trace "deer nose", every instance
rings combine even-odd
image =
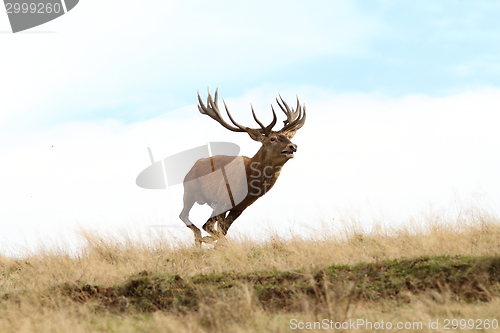
[[[296,152],[297,150],[297,145],[295,144],[291,144],[289,147],[292,152]]]

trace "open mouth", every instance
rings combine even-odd
[[[294,157],[294,153],[291,151],[282,151],[281,154],[282,154],[288,158],[292,158]]]

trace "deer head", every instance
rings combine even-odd
[[[252,128],[240,125],[232,117],[224,100],[223,101],[226,112],[233,125],[229,124],[222,118],[218,103],[218,90],[217,88],[214,98],[208,92],[207,103],[204,104],[198,92],[198,96],[199,104],[198,108],[201,113],[207,115],[219,123],[227,129],[236,132],[246,132],[254,140],[262,143],[262,147],[259,151],[263,163],[270,163],[276,165],[282,165],[291,158],[293,158],[294,154],[297,150],[297,146],[290,141],[298,130],[304,125],[306,118],[306,113],[305,106],[301,106],[297,96],[297,105],[295,110],[289,107],[288,105],[280,95],[276,100],[280,108],[285,114],[287,118],[284,122],[283,128],[278,131],[272,130],[278,120],[273,106],[271,105],[273,115],[273,119],[270,124],[266,126],[257,118],[252,105],[251,106],[252,114],[254,119],[261,128]]]

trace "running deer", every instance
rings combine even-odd
[[[200,247],[202,242],[211,243],[215,241],[224,239],[230,226],[241,214],[244,210],[273,187],[284,164],[293,157],[298,146],[290,141],[298,130],[304,125],[306,118],[305,105],[301,105],[297,97],[296,109],[289,107],[282,97],[276,99],[279,107],[286,115],[283,128],[278,131],[272,130],[277,121],[276,114],[272,105],[273,121],[266,127],[257,118],[251,105],[252,116],[261,128],[251,128],[240,125],[232,117],[224,100],[223,101],[226,112],[233,125],[229,124],[222,118],[218,103],[218,89],[213,98],[208,91],[207,102],[205,106],[198,92],[199,103],[198,108],[201,113],[210,117],[227,129],[234,132],[246,132],[253,140],[261,142],[262,146],[252,158],[241,156],[237,157],[220,155],[198,160],[186,176],[184,180],[184,195],[183,199],[184,207],[179,217],[194,233],[196,246]],[[213,209],[212,214],[202,228],[211,235],[202,237],[201,232],[189,219],[189,212],[195,203],[210,205]]]

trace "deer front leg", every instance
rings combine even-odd
[[[209,218],[202,228],[207,232],[214,238],[217,238],[217,232],[215,229],[215,224],[217,221],[217,217],[215,216],[210,218]]]
[[[241,215],[242,211],[238,211],[230,210],[230,211],[227,217],[218,223],[218,228],[223,235],[224,236],[226,235],[229,228],[234,221]]]
[[[219,239],[224,237],[223,233],[220,229],[221,221],[224,221],[226,213],[223,213],[216,216],[214,216],[208,219],[206,223],[203,225],[203,229],[208,232],[208,233],[212,236],[208,238],[211,238],[212,242]],[[217,230],[215,227],[216,222],[217,224]],[[209,237],[203,237],[205,238],[203,239],[207,238]]]
[[[236,218],[238,218],[240,214],[241,216],[242,211],[230,211],[228,215],[225,218],[218,221],[217,228],[219,236],[219,238],[216,245],[215,246],[216,249],[220,247],[221,245],[223,248],[226,242],[226,237],[225,237],[229,228]]]

